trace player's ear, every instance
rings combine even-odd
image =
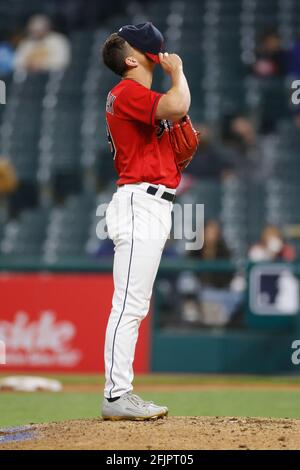
[[[125,62],[128,68],[136,68],[138,65],[138,61],[135,57],[131,56],[129,56],[125,58]]]

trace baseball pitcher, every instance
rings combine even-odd
[[[197,147],[198,137],[187,115],[191,101],[189,87],[183,71],[182,61],[177,54],[162,53],[164,39],[159,30],[148,22],[143,24],[122,26],[118,32],[110,35],[104,44],[102,52],[103,60],[107,67],[120,76],[121,80],[108,94],[106,106],[106,118],[108,138],[118,177],[117,189],[107,209],[106,218],[108,233],[115,246],[113,274],[114,288],[111,311],[107,327],[105,343],[105,374],[106,378],[102,413],[103,419],[114,420],[126,419],[135,420],[147,420],[167,416],[168,408],[144,400],[132,393],[133,361],[140,323],[147,316],[154,281],[157,273],[163,249],[171,229],[171,215],[176,189],[180,181],[182,171],[190,161]],[[151,90],[154,68],[157,63],[171,77],[172,86],[165,94]]]

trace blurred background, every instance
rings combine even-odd
[[[113,250],[112,242],[96,238],[96,206],[109,201],[115,189],[115,173],[107,141],[104,114],[106,95],[118,80],[101,62],[101,45],[107,36],[124,25],[151,21],[165,34],[167,51],[178,53],[182,57],[192,94],[191,118],[202,135],[198,153],[184,174],[178,193],[178,203],[200,203],[205,205],[205,244],[201,251],[186,251],[184,243],[172,238],[167,243],[154,292],[151,317],[143,330],[143,357],[137,371],[221,372],[268,373],[297,372],[297,365],[291,359],[293,342],[300,334],[299,304],[300,196],[300,106],[292,103],[292,81],[300,78],[300,4],[298,0],[180,0],[176,1],[74,0],[0,0],[0,77],[6,85],[6,104],[0,104],[0,312],[0,337],[7,345],[7,370],[102,371],[102,347],[105,324],[109,312],[112,289],[111,273]],[[169,86],[168,78],[157,68],[153,88],[163,92]]]

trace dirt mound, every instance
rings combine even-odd
[[[205,449],[299,449],[300,443],[300,421],[287,419],[272,419],[216,417],[170,417],[153,422],[108,422],[100,419],[78,420],[30,426],[26,428],[26,435],[23,440],[14,441],[13,436],[16,431],[20,436],[20,430],[10,430],[10,438],[4,430],[0,433],[0,449],[64,449],[131,450],[148,449],[152,450]]]

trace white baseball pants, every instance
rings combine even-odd
[[[114,292],[112,302],[112,308],[107,326],[105,344],[105,372],[106,380],[104,394],[106,398],[118,397],[127,392],[132,390],[133,372],[133,363],[139,327],[142,320],[147,315],[154,282],[158,269],[163,249],[171,229],[171,215],[173,204],[159,197],[164,191],[176,192],[160,185],[157,194],[153,196],[145,192],[149,184],[145,183],[126,185],[120,187],[114,195],[106,211],[106,220],[109,237],[114,241],[115,249],[113,272],[114,284]]]

